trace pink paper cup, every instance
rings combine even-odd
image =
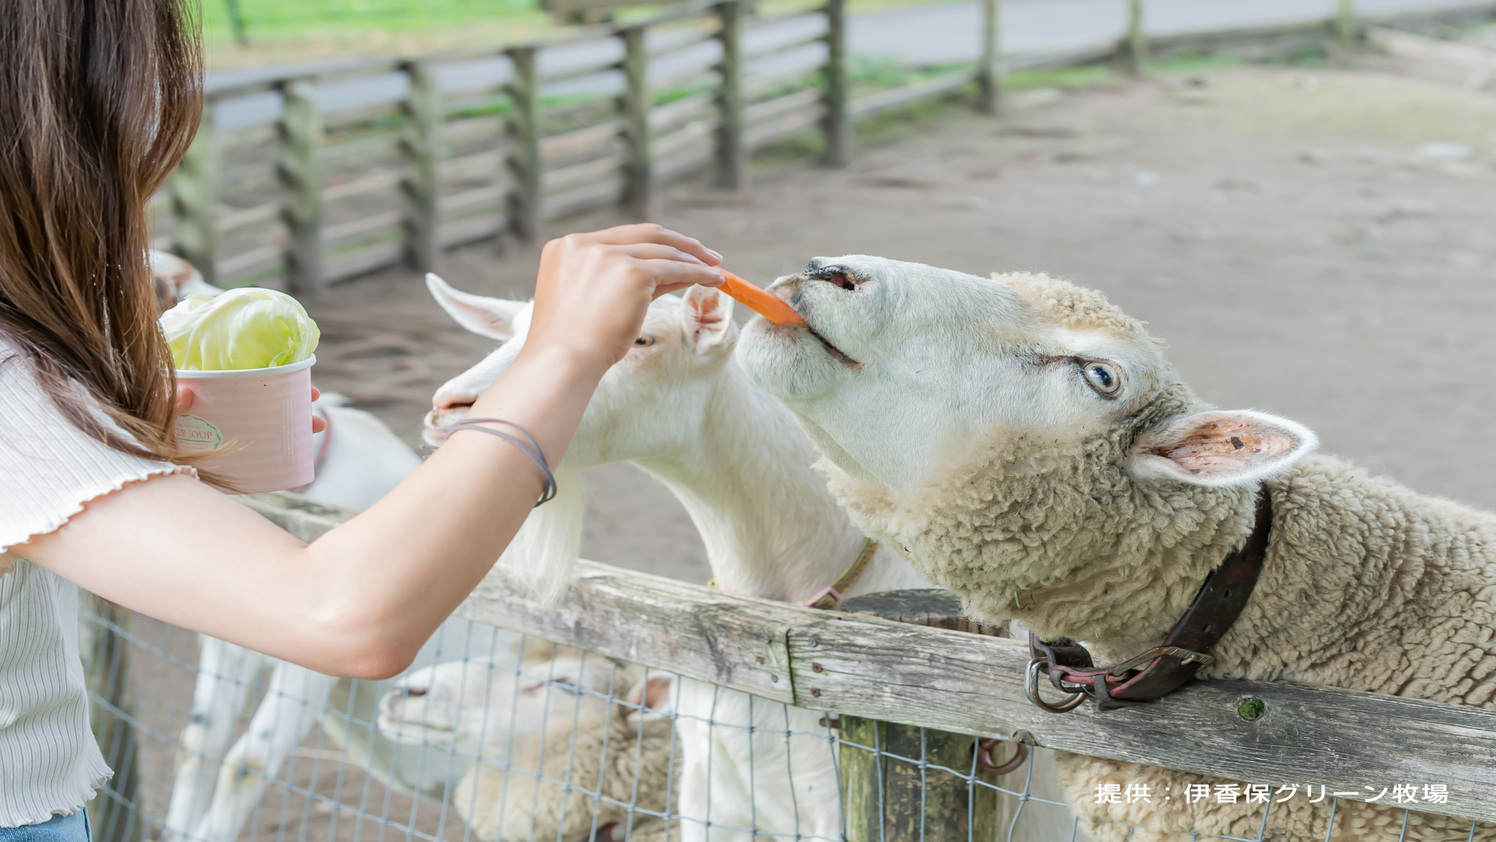
[[[227,478],[244,494],[295,489],[309,484],[314,477],[310,372],[315,356],[300,362],[271,368],[211,371],[177,370],[178,384],[191,390],[194,397],[186,412],[178,417],[173,433],[182,450],[191,453],[220,452],[198,464]]]

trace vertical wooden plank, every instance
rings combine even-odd
[[[512,48],[506,52],[512,63],[512,78],[509,89],[513,105],[510,130],[514,143],[514,156],[509,162],[516,191],[510,195],[510,226],[514,234],[526,242],[534,242],[539,236],[541,217],[541,170],[540,137],[541,133],[536,66],[536,47]]]
[[[841,781],[843,822],[847,842],[882,842],[884,759],[878,750],[882,748],[885,725],[875,720],[842,715],[840,722],[839,768]]]
[[[719,119],[717,156],[718,160],[717,185],[729,189],[740,189],[746,185],[746,159],[743,141],[742,55],[741,46],[742,20],[745,9],[745,0],[729,0],[716,6],[720,24],[718,38],[723,53],[720,66],[721,84],[718,99]]]
[[[1128,0],[1128,17],[1127,32],[1124,45],[1125,64],[1129,73],[1140,77],[1144,73],[1148,49],[1145,26],[1145,13],[1144,0]]]
[[[199,129],[192,145],[181,161],[169,184],[172,212],[174,219],[173,250],[196,267],[208,283],[216,283],[217,234],[215,220],[219,186],[220,156],[219,141],[214,128],[215,107],[211,103],[205,104]]]
[[[444,112],[434,70],[424,62],[414,61],[405,66],[410,82],[410,93],[405,105],[407,119],[402,148],[407,159],[409,176],[404,184],[408,202],[407,231],[407,261],[412,268],[421,272],[434,271],[439,250],[439,183],[437,167],[440,156],[440,129]]]
[[[649,114],[651,105],[648,78],[649,55],[646,46],[646,27],[633,25],[618,32],[624,47],[623,69],[625,77],[622,116],[627,151],[624,199],[625,206],[635,215],[645,218],[651,217],[654,189],[650,144]]]
[[[978,107],[983,113],[994,114],[999,113],[1001,102],[1001,80],[1003,70],[1001,48],[1002,14],[1003,0],[983,0],[983,43],[981,63],[978,69],[979,98]]]
[[[321,117],[317,110],[314,85],[305,78],[284,81],[279,87],[283,96],[283,112],[279,127],[281,157],[278,172],[284,191],[283,215],[289,234],[287,247],[288,281],[291,291],[300,295],[317,296],[321,291],[321,182],[318,152],[322,137]]]
[[[848,842],[874,842],[878,840],[924,840],[928,842],[994,842],[1006,816],[998,792],[983,783],[995,786],[1000,778],[978,770],[975,759],[980,740],[974,736],[845,716],[840,717],[843,808]],[[957,599],[947,591],[918,590],[878,593],[848,600],[841,609],[854,613],[865,613],[912,624],[1001,636],[1001,628],[981,626],[961,616]],[[876,752],[860,746],[876,747]]]
[[[1336,31],[1339,43],[1343,47],[1350,47],[1356,42],[1359,32],[1356,16],[1354,0],[1338,0],[1336,19]]]
[[[845,0],[828,0],[825,9],[828,25],[827,35],[826,94],[825,98],[826,112],[824,126],[826,145],[823,161],[826,166],[841,167],[849,163],[851,147],[850,126],[848,122],[849,84],[847,79]]]

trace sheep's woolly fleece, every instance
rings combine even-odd
[[[535,839],[581,839],[593,829],[617,822],[626,827],[632,815],[636,820],[630,838],[639,840],[663,838],[664,823],[648,814],[664,815],[669,803],[670,772],[679,763],[670,718],[625,718],[616,712],[607,717],[607,728],[589,727],[576,729],[569,740],[554,740],[539,751],[516,752],[508,770],[481,763],[467,773],[453,789],[452,802],[478,839],[502,842]],[[633,813],[627,804],[647,813]]]
[[[833,491],[867,533],[902,550],[931,581],[959,592],[969,613],[986,622],[1019,619],[1040,634],[1087,640],[1102,657],[1114,661],[1156,644],[1189,604],[1207,573],[1244,542],[1253,522],[1255,491],[1134,479],[1124,461],[1136,437],[1182,415],[1209,409],[1164,363],[1148,395],[1130,402],[1134,410],[1104,433],[1074,441],[1000,429],[911,494],[856,481],[825,460],[820,463]],[[1422,495],[1332,457],[1312,457],[1264,484],[1275,518],[1262,576],[1245,612],[1214,650],[1217,661],[1201,676],[1287,682],[1368,691],[1491,709],[1496,703],[1496,516]],[[1152,792],[1184,793],[1187,783],[1216,783],[1210,778],[1067,754],[1060,764],[1069,799],[1082,815],[1081,829],[1097,842],[1258,837],[1263,805],[1169,802],[1096,805],[1100,784],[1152,784]],[[1143,327],[1093,292],[1041,276],[1005,277],[1039,317],[1144,336]],[[1332,840],[1399,839],[1404,812],[1401,807],[1343,801],[1336,812]],[[1272,805],[1264,839],[1325,840],[1331,806],[1299,799]],[[1496,839],[1496,828],[1438,816],[1412,814],[1406,840]]]

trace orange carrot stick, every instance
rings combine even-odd
[[[782,325],[806,326],[806,322],[791,306],[782,299],[750,283],[738,276],[724,269],[722,271],[726,279],[718,288],[723,292],[763,316],[771,322]]]

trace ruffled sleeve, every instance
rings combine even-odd
[[[154,476],[177,473],[195,474],[193,468],[140,458],[114,450],[74,427],[57,409],[38,384],[32,364],[0,336],[0,575],[9,569],[17,554],[24,555],[24,544],[32,538],[55,531],[88,502],[131,483]]]

